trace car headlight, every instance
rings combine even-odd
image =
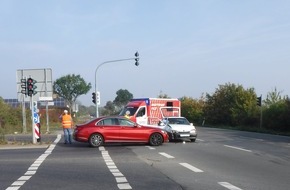
[[[171,130],[171,133],[177,133],[179,132],[175,130]]]
[[[196,133],[196,129],[192,129],[191,131],[190,129],[190,133],[194,133],[195,134]]]
[[[164,134],[166,134],[166,131],[162,130],[160,131]]]

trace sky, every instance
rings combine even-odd
[[[85,95],[81,95],[77,101],[86,106],[92,105],[92,94],[96,86],[101,95],[101,106],[105,105],[107,101],[114,101],[118,89],[126,89],[136,98],[146,97],[153,98],[163,93],[173,98],[187,97],[200,98],[204,93],[213,94],[220,85],[231,83],[238,85],[242,85],[245,89],[254,88],[256,93],[264,97],[276,88],[283,95],[290,95],[290,82],[289,78],[290,66],[290,1],[286,0],[168,0],[121,0],[52,0],[48,1],[30,0],[0,0],[0,60],[1,66],[0,75],[1,97],[5,99],[17,98],[16,77],[17,70],[36,69],[48,68],[52,70],[52,79],[55,80],[69,74],[80,75],[87,83],[91,83],[92,89]],[[135,51],[139,52],[139,67],[135,66],[135,60],[111,62],[109,61],[134,58]],[[100,66],[96,72],[97,67],[104,62],[109,62]]]

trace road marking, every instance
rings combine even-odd
[[[174,158],[174,157],[168,154],[163,152],[160,152],[158,153],[167,158],[171,158],[169,159],[173,158]]]
[[[132,188],[129,183],[120,183],[117,185],[119,189],[132,189]]]
[[[35,161],[28,169],[26,173],[17,180],[12,183],[10,187],[6,188],[6,190],[17,190],[27,181],[35,174],[39,167],[42,163],[47,157],[49,155],[50,155],[55,147],[55,145],[59,142],[61,138],[61,134],[58,134],[56,139],[55,140],[44,153],[40,156]]]
[[[203,170],[201,170],[187,163],[178,163],[181,165],[190,170],[194,172],[203,172]]]
[[[115,178],[117,183],[118,188],[121,189],[132,189],[132,188],[128,182],[126,178],[119,170],[110,156],[108,152],[108,151],[105,150],[105,147],[99,147],[99,151],[100,150],[104,160],[108,168],[112,174]]]
[[[224,187],[231,190],[242,190],[242,189],[235,186],[227,182],[219,182],[217,183]]]
[[[127,182],[127,179],[124,177],[116,177],[117,184],[118,183],[123,183]]]
[[[150,150],[154,150],[156,148],[149,146],[144,146],[146,147],[150,149]]]
[[[253,151],[242,148],[233,146],[225,145],[223,146],[231,148],[244,151],[248,152],[252,152]]]

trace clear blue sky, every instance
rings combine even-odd
[[[53,80],[68,74],[82,75],[86,82],[91,82],[93,89],[86,95],[82,95],[78,100],[85,105],[91,105],[91,94],[94,90],[95,80],[95,70],[100,63],[107,61],[134,57],[134,53],[138,50],[140,55],[140,64],[137,68],[132,61],[109,63],[101,66],[97,73],[98,88],[101,93],[101,106],[116,97],[116,91],[120,89],[126,89],[136,97],[157,97],[161,92],[175,98],[186,96],[198,99],[204,92],[212,94],[219,85],[233,83],[241,85],[245,88],[255,88],[256,94],[265,96],[276,88],[284,95],[290,95],[290,82],[289,78],[290,66],[290,1],[286,0],[182,0],[130,0],[97,0],[52,0],[48,1],[28,0],[0,0],[0,57],[1,67],[0,76],[1,86],[0,97],[5,98],[16,98],[16,71],[22,69],[34,69],[51,68]]]

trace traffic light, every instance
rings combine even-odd
[[[27,79],[27,94],[28,96],[32,96],[36,94],[37,92],[34,90],[37,88],[35,84],[36,82],[36,80],[35,80],[30,77],[30,78]]]
[[[99,106],[100,104],[100,93],[101,92],[97,91],[96,96],[96,102]]]
[[[26,79],[21,79],[21,93],[27,95],[27,84]]]
[[[257,98],[257,105],[260,106],[262,105],[262,96],[258,97]]]
[[[139,64],[139,55],[138,50],[135,54],[135,58],[136,56],[135,61],[135,65],[138,66]]]
[[[96,93],[94,91],[92,94],[92,101],[95,105],[96,103]]]

